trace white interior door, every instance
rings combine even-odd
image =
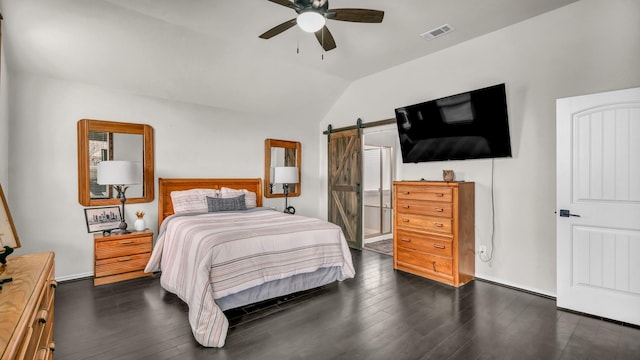
[[[624,322],[640,325],[640,88],[636,88],[557,100],[557,206],[558,210],[557,227],[557,306]]]

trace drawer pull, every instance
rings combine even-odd
[[[400,240],[404,242],[411,242],[411,239],[401,238]]]
[[[50,351],[53,351],[51,352],[55,351],[55,346],[56,348],[55,342],[50,342],[48,346]]]
[[[41,309],[38,313],[38,322],[42,324],[45,324],[47,320],[48,314],[48,310],[46,309]]]
[[[432,261],[433,271],[436,272],[437,272],[436,266],[436,262],[434,261]]]
[[[435,193],[434,195],[437,197],[444,197],[444,193]]]
[[[119,244],[124,245],[129,245],[134,243],[134,241],[132,240],[123,240],[119,242]]]
[[[403,193],[404,195],[408,195],[411,193],[408,191],[404,191]]]
[[[402,207],[405,209],[409,209],[411,207],[408,205],[403,205]]]
[[[404,222],[408,222],[411,221],[407,218],[403,218],[402,221]]]
[[[442,208],[435,208],[435,211],[438,212],[442,212],[445,210]]]
[[[433,247],[439,249],[445,249],[445,246],[443,245],[437,244],[433,244]]]
[[[49,350],[46,348],[42,348],[38,351],[38,355],[37,359],[40,360],[45,360],[47,359],[49,354]]]
[[[436,227],[443,227],[443,224],[441,223],[434,223],[432,224]]]
[[[58,284],[58,282],[54,280],[51,280],[50,285],[50,287],[54,289],[57,288]]]
[[[124,262],[132,260],[132,258],[130,257],[121,257],[123,258],[119,258],[118,261],[119,262]]]

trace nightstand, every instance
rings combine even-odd
[[[114,234],[105,236],[102,234],[94,234],[94,286],[105,284],[152,275],[143,271],[151,255],[153,238],[153,232],[149,230],[135,231],[128,234]]]

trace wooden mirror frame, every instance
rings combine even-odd
[[[77,122],[78,148],[78,184],[79,204],[86,206],[93,206],[116,205],[122,204],[118,198],[108,199],[92,199],[90,194],[89,153],[89,131],[100,132],[130,134],[134,135],[138,134],[143,136],[143,197],[127,197],[127,204],[150,202],[154,200],[154,161],[153,128],[145,124],[141,124],[85,119],[82,119]]]
[[[271,191],[271,180],[270,176],[271,160],[271,152],[272,148],[276,148],[295,149],[295,165],[298,169],[298,177],[299,181],[295,187],[295,191],[290,191],[288,194],[289,197],[295,197],[300,196],[301,190],[301,184],[302,180],[301,175],[301,142],[272,139],[265,139],[264,172],[264,188],[263,193],[266,198],[276,198],[285,197],[284,193],[272,194]]]

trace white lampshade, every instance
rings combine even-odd
[[[319,30],[322,29],[325,24],[325,17],[321,14],[317,12],[313,11],[307,11],[298,15],[297,20],[297,24],[303,31],[310,32],[314,33]]]
[[[298,167],[275,167],[274,176],[273,182],[283,184],[294,184],[299,182],[298,175]]]
[[[139,163],[128,161],[103,161],[97,164],[97,183],[100,185],[120,185],[139,184],[142,172]]]

